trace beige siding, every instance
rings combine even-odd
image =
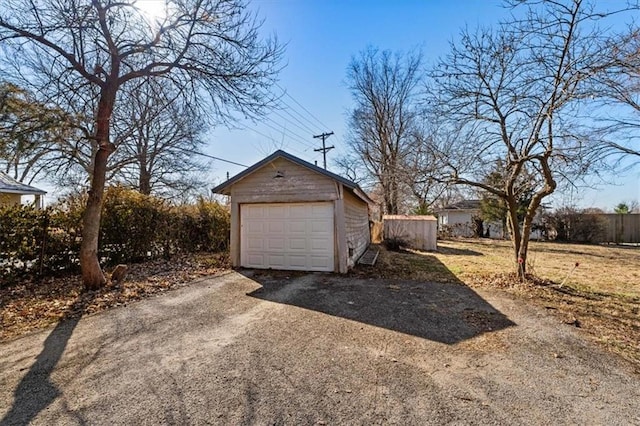
[[[282,203],[313,201],[329,201],[338,199],[338,193],[336,183],[330,178],[281,158],[279,158],[255,171],[230,187],[230,195],[235,203],[264,203],[284,202]],[[282,177],[275,177],[278,172]]]
[[[11,206],[16,205],[21,203],[21,195],[19,194],[7,193],[0,193],[0,206]]]
[[[359,258],[366,250],[370,242],[370,235],[368,211],[368,205],[345,189],[344,194],[344,210],[347,246],[348,266],[352,267]],[[349,256],[348,254],[351,249],[353,255]]]

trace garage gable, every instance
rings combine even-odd
[[[212,192],[231,196],[237,203],[252,202],[282,202],[335,200],[340,198],[338,184],[341,184],[364,203],[372,203],[371,199],[353,182],[294,156],[283,151],[279,150],[213,189]]]
[[[335,200],[339,196],[335,182],[330,178],[283,158],[276,158],[235,183],[230,188],[230,195],[238,202],[290,202]]]

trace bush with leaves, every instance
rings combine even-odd
[[[545,214],[543,218],[544,230],[543,234],[549,239],[566,242],[591,243],[595,243],[602,242],[605,235],[606,227],[607,223],[605,219],[595,214],[591,214],[587,213],[582,210],[569,207],[563,207],[552,213]]]
[[[48,216],[47,211],[37,209],[32,206],[15,205],[0,207],[0,262],[1,276],[11,272],[11,275],[21,275],[29,271],[40,258],[41,252],[41,243],[47,230]]]
[[[99,253],[106,265],[114,265],[118,263],[138,262],[147,258],[169,257],[177,253],[189,253],[202,251],[217,252],[228,250],[229,244],[230,216],[228,209],[216,202],[203,199],[192,205],[172,205],[164,200],[121,187],[111,187],[106,192],[103,211]],[[43,211],[27,206],[0,207],[0,277],[3,281],[20,277],[26,274],[50,274],[64,272],[77,272],[79,268],[78,255],[81,241],[82,217],[87,195],[69,195]]]
[[[125,262],[138,262],[148,257],[157,257],[161,252],[159,245],[163,237],[162,230],[166,225],[167,206],[163,200],[118,186],[108,188],[105,194],[100,232],[99,255],[109,265]]]

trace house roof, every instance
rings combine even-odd
[[[480,200],[474,200],[464,200],[454,203],[447,205],[437,211],[445,211],[468,210],[476,210],[480,209]]]
[[[342,184],[349,189],[356,195],[364,201],[368,203],[374,203],[369,197],[356,183],[301,159],[282,150],[278,150],[269,156],[258,162],[226,181],[212,189],[212,192],[222,194],[228,195],[228,191],[229,187],[264,166],[279,158],[283,158],[303,167],[307,168],[313,171],[330,178]]]
[[[4,173],[0,171],[0,193],[8,193],[26,195],[42,195],[46,194],[46,191],[36,188],[32,186],[21,183]]]

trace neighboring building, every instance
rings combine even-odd
[[[464,200],[446,206],[440,209],[436,209],[438,220],[438,227],[440,230],[447,229],[451,236],[462,237],[472,237],[474,233],[472,225],[473,217],[480,215],[480,200]]]
[[[370,244],[369,211],[370,199],[357,184],[309,163],[283,151],[278,151],[213,189],[214,193],[229,195],[231,199],[231,235],[230,246],[232,265],[252,268],[315,271],[332,271],[344,273],[354,265]]]
[[[474,237],[473,218],[481,216],[480,200],[464,200],[459,202],[448,205],[441,209],[435,209],[438,216],[438,228],[441,232],[446,230],[447,234],[454,237]],[[503,228],[502,222],[491,222],[483,221],[483,236],[498,239],[509,238],[509,236]],[[531,239],[542,239],[542,232],[538,229],[532,229],[530,236]],[[533,221],[533,225],[540,224],[543,208],[541,206]]]
[[[23,196],[34,196],[34,205],[40,209],[43,205],[43,196],[47,192],[37,188],[21,183],[2,172],[0,172],[0,206],[21,204]]]

